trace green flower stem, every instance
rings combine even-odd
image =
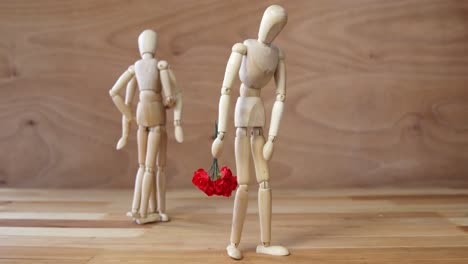
[[[209,171],[209,174],[211,181],[214,181],[219,178],[220,175],[219,170],[219,166],[216,158],[215,157],[212,161]]]
[[[218,162],[216,158],[213,158],[209,171],[209,176],[211,181],[215,181],[216,179],[220,178],[220,172]],[[216,138],[218,133],[218,126],[216,121],[215,123],[214,138]]]

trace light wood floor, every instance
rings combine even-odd
[[[168,211],[172,218],[172,222],[141,226],[133,224],[125,215],[130,203],[131,192],[127,190],[32,190],[0,189],[0,263],[55,263],[66,264],[89,263],[236,263],[226,256],[224,249],[228,241],[233,198],[207,198],[196,190],[172,191],[168,194]],[[468,264],[468,189],[378,190],[346,190],[334,191],[278,190],[274,192],[273,242],[288,246],[292,254],[288,257],[277,257],[258,255],[254,252],[259,236],[255,192],[251,192],[250,206],[241,247],[245,254],[241,263],[354,263],[429,263]]]

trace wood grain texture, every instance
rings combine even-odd
[[[396,1],[374,0],[318,0],[276,1],[289,11],[289,23],[276,42],[286,53],[288,72],[288,96],[271,169],[272,186],[293,187],[444,186],[468,186],[468,1],[446,0],[402,0]],[[209,166],[213,124],[217,115],[217,106],[223,74],[231,46],[244,39],[255,37],[264,8],[273,1],[149,1],[60,1],[56,0],[36,1],[0,1],[0,177],[0,185],[20,187],[131,187],[133,183],[137,167],[135,128],[131,131],[132,140],[121,153],[113,150],[120,134],[120,116],[112,104],[107,92],[121,73],[138,58],[137,36],[145,28],[155,29],[159,34],[158,56],[171,64],[184,91],[185,104],[184,123],[186,142],[180,146],[174,142],[173,126],[169,126],[168,188],[189,187],[193,170]],[[234,167],[233,150],[234,132],[232,115],[222,163]],[[271,83],[265,90],[267,109],[271,109],[274,98],[274,89]],[[237,81],[234,96],[238,94]]]
[[[168,194],[168,211],[172,218],[171,222],[140,226],[132,223],[124,214],[130,205],[131,192],[116,190],[50,190],[28,189],[0,189],[0,263],[86,263],[90,264],[117,263],[239,263],[226,256],[224,249],[229,239],[230,226],[233,198],[209,198],[197,190],[176,190]],[[275,192],[273,223],[273,242],[288,246],[291,252],[290,257],[276,257],[259,255],[254,252],[259,239],[258,221],[255,191],[251,193],[241,246],[245,256],[241,263],[324,263],[338,264],[353,263],[464,264],[468,262],[468,189],[421,189],[348,189],[315,191],[294,189]]]

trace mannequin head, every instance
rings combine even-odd
[[[138,39],[138,43],[140,54],[143,58],[144,54],[148,54],[152,57],[154,57],[157,45],[157,34],[155,31],[147,29],[148,30],[144,30],[139,36]]]
[[[287,23],[287,14],[286,10],[282,7],[278,5],[273,5],[268,7],[265,11],[261,21],[258,36],[259,41],[266,44],[270,44],[276,37]]]

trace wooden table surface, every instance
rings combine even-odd
[[[171,222],[140,226],[132,223],[125,215],[130,203],[131,190],[46,190],[0,189],[0,263],[54,263],[67,264],[90,263],[237,263],[227,257],[224,249],[228,242],[233,198],[205,197],[195,189],[171,191],[168,195],[168,211],[172,218]],[[384,189],[372,190],[347,189],[343,190],[274,190],[273,241],[288,246],[292,254],[288,257],[274,257],[254,253],[259,237],[257,215],[256,192],[251,192],[250,204],[241,247],[244,252],[244,259],[240,263],[354,263],[427,263],[468,264],[468,189],[432,189],[406,190]]]

